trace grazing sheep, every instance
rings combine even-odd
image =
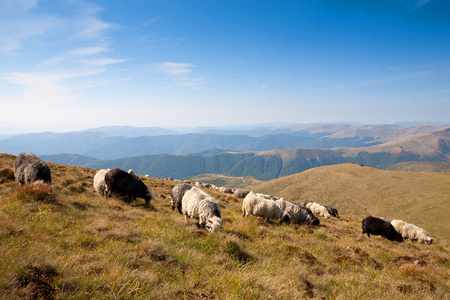
[[[264,198],[268,200],[272,200],[274,201],[280,199],[277,197],[266,194],[258,193],[254,194],[257,195],[259,197],[260,197]]]
[[[336,208],[329,206],[325,206],[325,207],[330,215],[335,217],[339,216],[338,210]]]
[[[150,200],[154,199],[152,192],[138,177],[122,170],[118,168],[116,168],[106,173],[105,178],[105,185],[106,183],[105,193],[106,197],[110,192],[116,192],[128,195],[129,199],[129,204],[133,198],[136,205],[136,197],[143,198],[147,206],[150,202]]]
[[[19,155],[16,159],[14,163],[14,167],[15,179],[22,185],[38,181],[38,182],[50,184],[51,182],[51,171],[49,166],[46,162],[39,158],[34,154],[28,152],[24,152]]]
[[[326,207],[321,205],[316,202],[310,202],[306,204],[307,209],[308,208],[315,214],[322,216],[327,219],[331,218],[331,214],[328,211]]]
[[[275,201],[266,199],[262,197],[258,196],[255,193],[251,192],[243,199],[242,213],[243,217],[247,217],[248,215],[252,215],[268,219],[276,219],[280,220],[280,224],[284,222],[286,223],[290,223],[291,215],[290,217],[289,213],[283,210],[275,204]]]
[[[432,244],[433,240],[429,233],[425,230],[419,227],[412,224],[410,224],[401,220],[392,220],[391,223],[395,229],[399,234],[401,234],[404,239],[416,240],[421,243],[425,243],[429,245]]]
[[[239,188],[234,191],[234,196],[238,198],[245,198],[250,191],[243,189],[242,189]]]
[[[102,169],[98,171],[94,177],[93,184],[95,191],[101,195],[101,196],[106,197],[106,189],[105,176],[109,171],[105,169]]]
[[[229,188],[224,187],[220,187],[219,191],[222,193],[226,193],[231,194],[233,193],[231,189]]]
[[[183,183],[181,183],[174,186],[171,191],[171,200],[170,205],[174,211],[175,207],[176,207],[180,213],[181,215],[182,213],[182,199],[186,191],[188,191],[192,187],[188,185]]]
[[[214,232],[222,228],[222,223],[220,207],[218,201],[213,198],[209,195],[197,187],[193,187],[185,191],[181,201],[181,212],[185,217],[185,223],[188,224],[188,219],[190,218],[199,219],[199,226],[206,229],[209,233]]]
[[[128,173],[132,175],[136,175],[134,171],[131,169],[130,170],[129,168]]]
[[[308,224],[311,225],[316,225],[316,226],[320,225],[320,221],[318,217],[314,215],[312,211],[308,208],[300,204],[299,206],[301,210],[302,210],[304,214],[308,215]]]
[[[281,198],[281,199],[276,200],[274,201],[276,205],[289,214],[291,218],[291,222],[295,224],[301,224],[310,223],[312,220],[310,216],[304,213],[299,205],[292,203]]]
[[[402,235],[397,232],[391,223],[376,217],[369,216],[362,221],[362,234],[368,233],[367,234],[370,239],[370,234],[375,235],[379,235],[383,237],[392,241],[402,242],[403,240]]]

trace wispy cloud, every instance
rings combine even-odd
[[[150,19],[148,19],[143,22],[143,26],[148,26],[153,23],[157,22],[159,20],[160,16],[158,16],[160,15],[156,16]]]
[[[117,27],[117,25],[103,21],[98,15],[102,8],[96,5],[85,1],[81,1],[65,3],[65,7],[64,14],[51,14],[40,11],[39,1],[33,0],[15,0],[13,1],[0,1],[0,53],[13,53],[17,51],[22,50],[27,43],[32,41],[40,43],[45,43],[50,41],[50,39],[58,39],[59,45],[71,40],[95,42],[97,44],[109,45],[106,34],[108,30]]]
[[[178,87],[191,88],[197,89],[199,85],[205,82],[204,78],[200,78],[198,77],[192,76],[193,70],[192,70],[195,66],[195,65],[187,63],[166,62],[162,62],[151,65],[151,69],[156,73],[165,75],[170,77],[173,83]]]
[[[30,94],[30,92],[36,92],[42,90],[47,92],[53,90],[57,93],[68,91],[70,90],[62,85],[62,81],[73,78],[89,76],[97,74],[104,71],[100,70],[88,70],[90,71],[76,72],[56,73],[34,72],[12,72],[4,74],[1,78],[8,82],[22,87],[24,92],[23,94],[26,95],[36,96],[36,94]],[[42,98],[40,97],[34,97],[37,98]]]
[[[104,47],[84,47],[86,48],[81,48],[72,50],[68,52],[69,55],[78,56],[84,56],[93,55],[109,51],[110,50]]]
[[[14,97],[15,101],[24,107],[37,104],[50,105],[58,105],[64,103],[72,102],[76,97],[69,88],[66,87],[60,82],[67,78],[77,76],[76,74],[49,74],[38,72],[29,73],[17,72],[13,72],[4,75],[5,80],[10,83],[21,87],[22,88],[20,93]]]
[[[85,47],[83,48],[78,48],[73,50],[67,51],[60,55],[50,58],[47,59],[42,62],[42,65],[50,65],[59,63],[63,63],[72,61],[76,58],[78,63],[80,57],[92,56],[106,52],[110,51],[110,49],[105,47]]]
[[[104,58],[98,58],[100,59],[88,60],[90,61],[85,61],[86,64],[88,64],[96,66],[105,66],[107,65],[121,63],[127,61],[126,59],[122,59]]]
[[[406,14],[410,13],[420,8],[427,3],[431,1],[432,0],[416,0],[414,1],[408,2],[407,7],[407,11],[404,13]]]
[[[193,72],[192,71],[191,69],[195,66],[194,65],[186,63],[165,62],[161,62],[161,63],[154,64],[153,67],[156,72],[168,75],[176,75]]]

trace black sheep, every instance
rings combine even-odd
[[[316,226],[320,225],[320,221],[318,217],[314,215],[310,209],[303,205],[304,203],[308,203],[306,202],[303,203],[299,205],[301,210],[308,216],[307,219],[307,224],[311,225],[315,225]]]
[[[368,233],[367,234],[370,239],[370,234],[375,235],[379,235],[383,237],[392,241],[403,242],[403,236],[397,232],[391,223],[379,218],[370,216],[362,220],[362,234]]]
[[[24,152],[19,155],[16,159],[14,163],[14,169],[16,181],[21,185],[39,181],[43,183],[50,184],[51,182],[51,171],[49,166],[46,162],[39,158],[34,154],[28,152]]]
[[[329,213],[331,215],[335,217],[337,217],[339,214],[336,208],[329,206],[325,206],[325,207]]]
[[[122,170],[118,168],[115,168],[107,173],[105,176],[106,193],[115,192],[128,195],[130,203],[133,198],[136,203],[136,197],[141,198],[145,200],[147,206],[153,197],[152,191],[136,176]]]

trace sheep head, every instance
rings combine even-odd
[[[222,219],[216,216],[213,217],[208,219],[206,224],[205,227],[208,232],[208,233],[212,233],[221,229],[222,228]]]
[[[147,207],[152,199],[153,200],[154,200],[154,196],[151,189],[149,188],[148,188],[145,194],[145,200]]]
[[[283,222],[287,224],[289,224],[291,220],[291,216],[285,211],[282,216],[280,220],[280,224],[284,223]]]

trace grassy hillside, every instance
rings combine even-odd
[[[261,183],[250,188],[298,202],[309,201],[315,201],[321,204],[335,206],[343,214],[363,218],[370,214],[374,216],[385,217],[389,219],[401,219],[427,229],[431,235],[435,234],[450,239],[450,223],[446,221],[450,210],[450,173],[416,172],[386,171],[371,167],[366,167],[356,164],[349,163],[338,165],[321,167],[308,170],[301,173]]]
[[[210,236],[196,226],[193,220],[186,226],[183,217],[168,207],[170,189],[176,182],[144,177],[143,182],[153,189],[156,198],[147,209],[142,199],[132,206],[114,197],[106,200],[93,193],[92,180],[96,170],[87,168],[51,164],[53,174],[52,193],[47,194],[22,188],[12,179],[10,167],[14,160],[13,156],[0,155],[0,299],[214,299],[330,299],[444,299],[450,294],[450,243],[436,235],[435,243],[429,246],[410,242],[398,243],[375,237],[369,239],[361,234],[361,219],[343,211],[341,218],[321,221],[321,227],[282,225],[252,217],[244,219],[241,215],[241,200],[206,189],[221,204],[224,229]]]

